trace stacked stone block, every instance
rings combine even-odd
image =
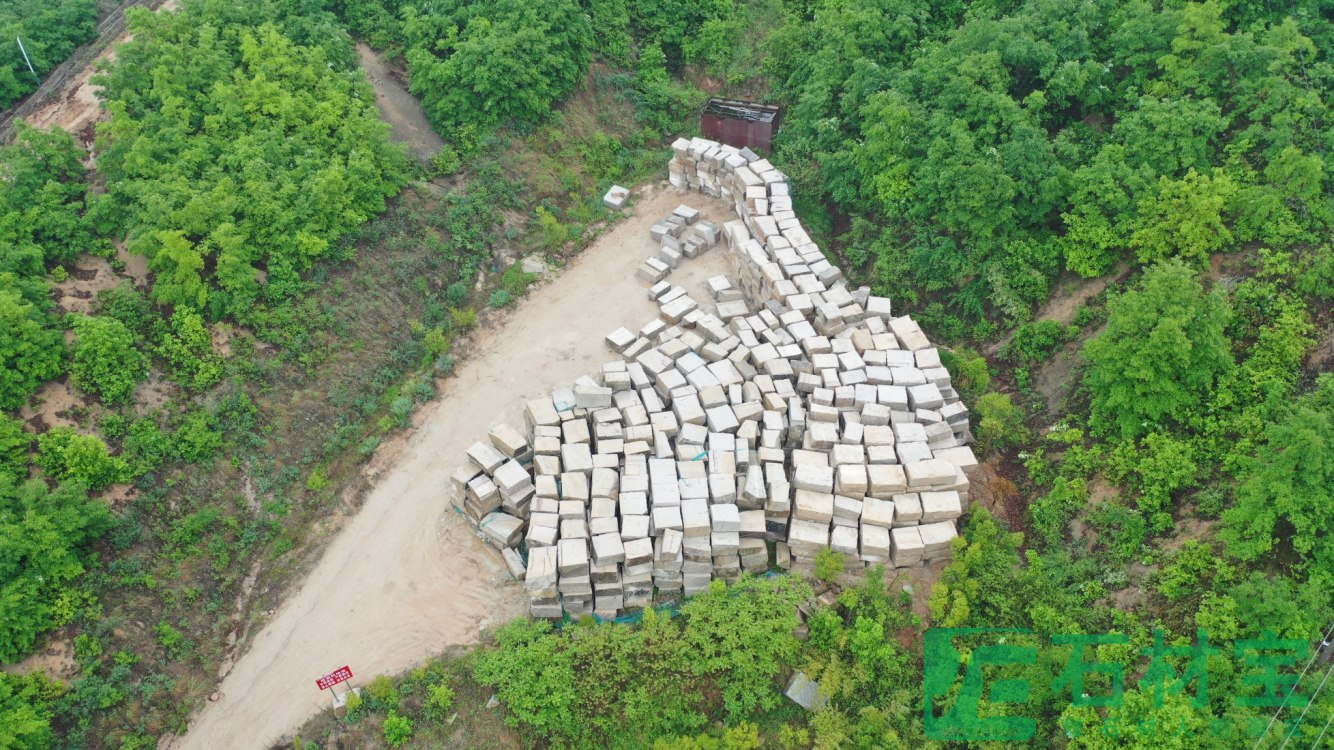
[[[729,580],[773,567],[807,570],[822,549],[834,549],[854,565],[918,566],[949,557],[976,460],[969,447],[968,416],[935,349],[909,316],[894,317],[889,300],[850,287],[804,231],[794,214],[785,176],[754,154],[701,139],[677,140],[669,169],[673,185],[734,200],[739,218],[717,229],[684,204],[651,230],[662,251],[639,269],[660,315],[637,330],[619,328],[604,339],[618,357],[595,374],[525,405],[526,432],[499,426],[467,451],[468,462],[452,478],[456,503],[490,542],[506,550],[527,549],[525,580],[534,617],[606,616],[655,603],[671,603],[704,590],[714,578]],[[732,273],[709,279],[705,305],[664,277],[681,261],[713,247],[721,235],[726,244]]]

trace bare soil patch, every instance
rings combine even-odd
[[[419,101],[409,93],[393,70],[378,57],[375,52],[363,43],[358,43],[356,47],[361,63],[374,90],[376,102],[385,121],[390,124],[392,140],[407,145],[410,151],[421,161],[428,162],[445,144],[432,128],[424,110]]]

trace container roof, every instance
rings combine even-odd
[[[715,98],[711,98],[703,108],[702,114],[713,115],[727,118],[768,123],[773,121],[778,113],[778,106],[745,101]]]

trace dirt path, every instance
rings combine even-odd
[[[445,489],[449,475],[463,458],[465,449],[500,421],[522,426],[521,403],[588,374],[613,357],[601,337],[621,324],[636,329],[658,314],[633,272],[653,248],[647,234],[651,225],[685,200],[717,222],[733,217],[729,204],[665,189],[641,198],[631,217],[613,228],[558,275],[526,297],[503,325],[483,336],[473,355],[442,387],[441,396],[426,409],[397,462],[382,472],[358,514],[350,520],[300,587],[276,612],[222,682],[220,699],[206,706],[176,747],[215,750],[267,748],[330,703],[314,684],[315,677],[348,663],[362,684],[375,674],[399,672],[450,645],[476,642],[480,628],[526,614],[522,584],[509,582],[498,554],[476,538],[465,521],[446,506]],[[704,279],[727,271],[724,252],[717,250],[682,266],[669,278],[702,300],[708,299]]]
[[[356,46],[362,67],[366,72],[375,92],[376,103],[382,114],[383,119],[391,125],[391,140],[405,144],[422,161],[429,161],[445,144],[432,128],[419,101],[402,86],[372,49],[360,42]]]

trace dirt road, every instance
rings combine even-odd
[[[729,204],[665,189],[639,199],[632,217],[616,226],[550,281],[525,297],[503,325],[485,335],[476,351],[442,387],[440,396],[426,408],[397,462],[383,471],[358,514],[351,519],[295,594],[282,605],[220,685],[221,699],[207,704],[176,747],[203,750],[248,750],[269,747],[329,704],[328,694],[315,689],[315,678],[347,663],[360,678],[401,671],[450,645],[476,642],[480,628],[526,614],[522,584],[510,582],[498,555],[477,539],[461,516],[446,507],[445,485],[469,445],[501,420],[522,427],[522,403],[592,373],[612,357],[601,337],[622,324],[635,330],[658,314],[633,271],[653,249],[648,234],[651,225],[684,200],[719,222],[733,217]],[[701,302],[709,298],[703,280],[727,271],[723,251],[718,250],[680,266],[669,279],[685,287]]]
[[[382,117],[391,127],[391,136],[394,141],[406,144],[411,152],[424,162],[429,161],[444,145],[443,141],[430,125],[421,103],[405,89],[392,74],[389,69],[365,43],[358,43],[356,47],[361,63],[375,91],[376,103],[382,113]]]

